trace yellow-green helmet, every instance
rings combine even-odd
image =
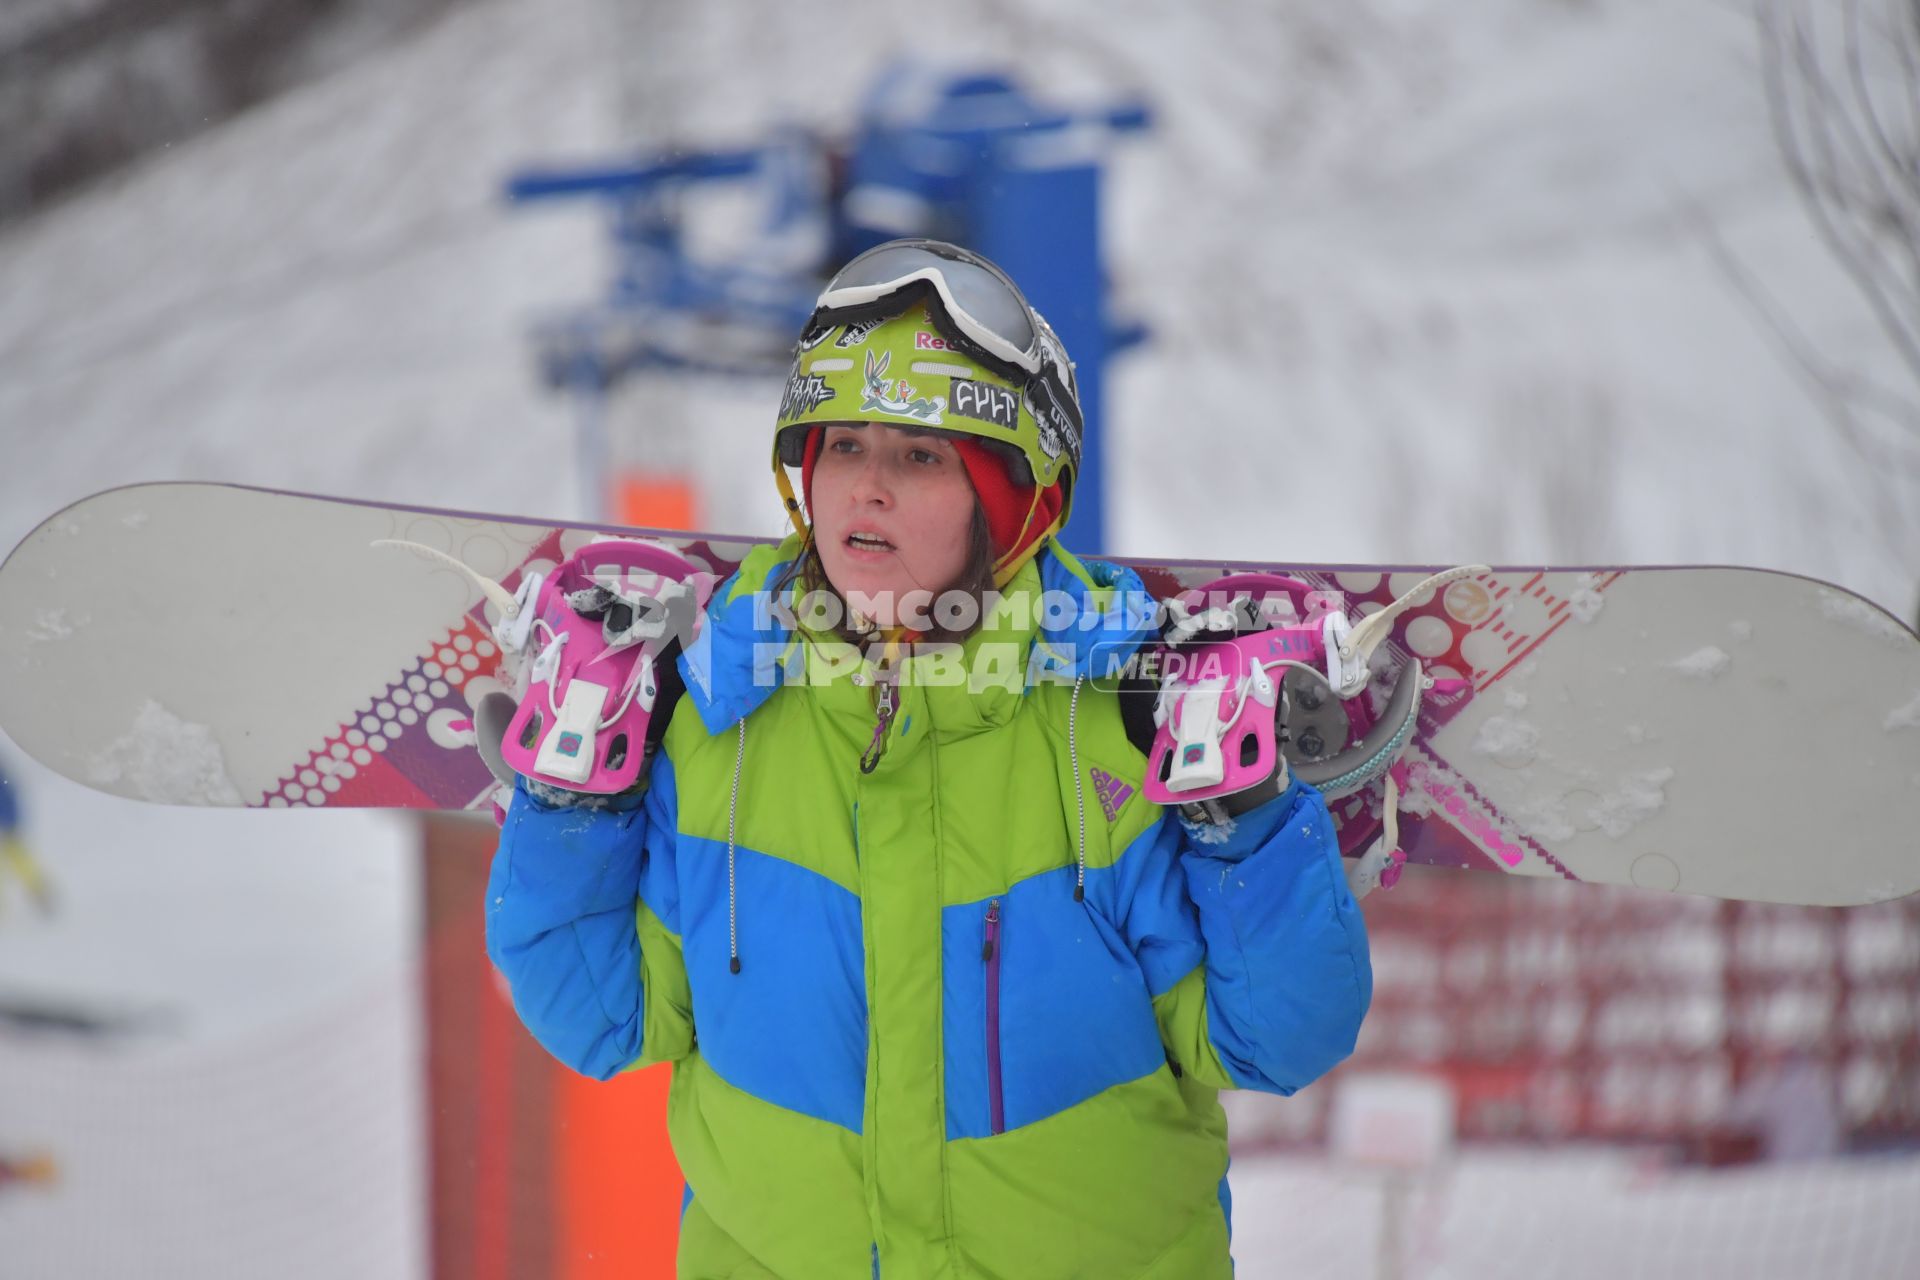
[[[1071,365],[1056,335],[1003,272],[986,259],[942,241],[899,239],[853,258],[828,284],[798,345],[777,415],[773,467],[797,526],[800,512],[783,467],[801,465],[808,429],[829,422],[872,422],[965,434],[999,446],[1028,482],[1045,489],[1060,481],[1065,499],[1058,522],[1065,524],[1080,460],[1082,421]]]

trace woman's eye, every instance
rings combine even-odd
[[[844,454],[858,451],[858,441],[850,437],[839,437],[828,442],[827,449]]]
[[[914,462],[922,464],[936,464],[942,461],[940,455],[929,450],[918,449],[911,451],[910,456]]]

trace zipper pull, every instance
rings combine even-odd
[[[884,671],[877,674],[878,692],[877,719],[873,737],[860,762],[860,769],[863,774],[871,774],[877,766],[884,751],[886,734],[897,707],[897,687]]]
[[[985,919],[985,939],[983,951],[983,961],[992,961],[999,931],[1000,916],[998,910],[998,899],[993,899],[990,903]]]

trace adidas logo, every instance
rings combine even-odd
[[[1094,766],[1089,772],[1103,812],[1110,824],[1116,820],[1120,812],[1134,793],[1134,787]]]

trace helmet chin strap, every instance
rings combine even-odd
[[[805,540],[811,535],[810,525],[802,514],[802,506],[794,490],[786,468],[776,456],[773,465],[778,490],[781,495],[786,512],[795,531]]]
[[[1059,532],[1062,522],[1059,516],[1055,517],[1048,527],[1029,543],[1028,538],[1034,516],[1038,509],[1043,490],[1036,483],[1019,535],[1015,540],[1015,548],[996,561],[991,575],[996,588],[1005,587],[1025,563],[1036,555],[1045,542]]]

